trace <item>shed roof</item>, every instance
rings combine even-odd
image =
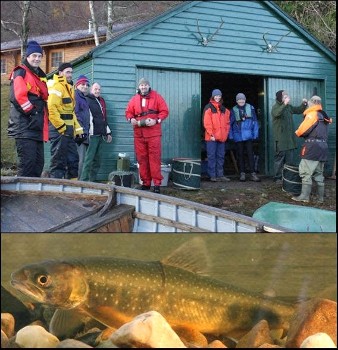
[[[184,3],[180,4],[157,16],[153,17],[134,26],[125,31],[119,33],[111,39],[102,43],[98,46],[92,49],[85,54],[79,57],[72,62],[79,63],[87,59],[98,55],[136,36],[163,21],[202,2],[203,1],[185,1]],[[298,22],[286,13],[278,6],[271,1],[258,1],[266,6],[278,16],[288,23],[292,27],[302,35],[304,36],[322,52],[336,62],[336,55],[308,31]]]

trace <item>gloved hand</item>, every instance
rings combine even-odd
[[[78,145],[80,146],[87,138],[87,134],[83,134],[79,135],[76,135],[76,138],[75,136],[74,140],[77,144]]]

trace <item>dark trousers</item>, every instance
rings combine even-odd
[[[78,177],[78,171],[79,157],[76,143],[72,137],[63,135],[59,135],[56,137],[51,139],[51,151],[50,174],[50,178],[64,178],[69,179]]]
[[[241,173],[245,173],[245,149],[248,157],[250,173],[251,173],[255,172],[254,163],[254,159],[253,144],[252,140],[248,140],[239,142],[236,143],[237,147],[237,152],[239,167],[239,169]]]
[[[94,135],[90,137],[90,141],[85,155],[83,168],[80,176],[80,180],[87,181],[95,181],[100,167],[102,151],[102,147],[104,143],[104,141],[101,135]]]
[[[208,175],[212,178],[219,177],[223,177],[224,175],[224,166],[225,146],[225,142],[211,141],[207,141],[206,143],[208,162]]]
[[[18,169],[17,174],[18,176],[33,177],[40,177],[43,170],[44,164],[44,145],[43,141],[38,141],[24,138],[20,139],[15,139],[18,158],[18,163],[17,165]]]
[[[294,164],[295,154],[295,150],[297,149],[292,149],[290,150],[280,151],[275,153],[274,158],[274,181],[283,179],[282,178],[282,173],[284,165],[285,164],[292,165],[296,165]]]

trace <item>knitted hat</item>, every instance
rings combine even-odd
[[[86,84],[86,82],[89,86],[89,81],[87,77],[84,75],[80,75],[77,80],[75,84],[75,88],[76,87],[81,84]]]
[[[211,97],[214,97],[218,95],[222,96],[222,92],[218,89],[214,89],[212,92]]]
[[[26,52],[26,57],[33,53],[38,53],[43,54],[43,51],[41,46],[35,41],[30,41],[27,43]]]
[[[239,100],[246,100],[246,96],[242,93],[238,93],[236,96],[236,102]]]
[[[315,95],[310,98],[310,102],[313,104],[321,104],[321,98],[318,96]]]
[[[150,85],[150,84],[149,80],[145,78],[141,78],[139,81],[138,86],[142,84],[147,85],[151,86]]]
[[[58,70],[59,72],[65,70],[67,68],[73,68],[71,63],[70,63],[64,62],[66,63],[61,63],[58,68]]]
[[[284,90],[279,90],[276,94],[276,100],[280,102],[281,104],[283,101],[283,95],[287,95],[287,92]]]

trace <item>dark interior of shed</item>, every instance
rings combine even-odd
[[[264,99],[261,98],[264,92],[264,80],[262,76],[223,73],[219,73],[201,72],[201,110],[203,111],[204,107],[209,101],[213,89],[221,89],[223,97],[223,102],[226,108],[230,109],[236,105],[236,96],[239,92],[244,93],[247,99],[246,101],[255,107],[256,113],[261,126],[259,140],[254,143],[254,150],[257,162],[256,170],[258,173],[262,173],[264,166],[264,159],[265,159],[263,142],[264,138],[263,136],[264,128],[262,128],[263,122]],[[230,140],[227,144],[227,150],[225,158],[224,167],[225,175],[231,175],[238,174],[236,151],[236,145]],[[202,166],[202,176],[206,176],[203,166],[203,160],[206,159],[206,153],[203,140],[202,138],[202,148],[201,152]],[[203,126],[200,130],[204,131]]]

